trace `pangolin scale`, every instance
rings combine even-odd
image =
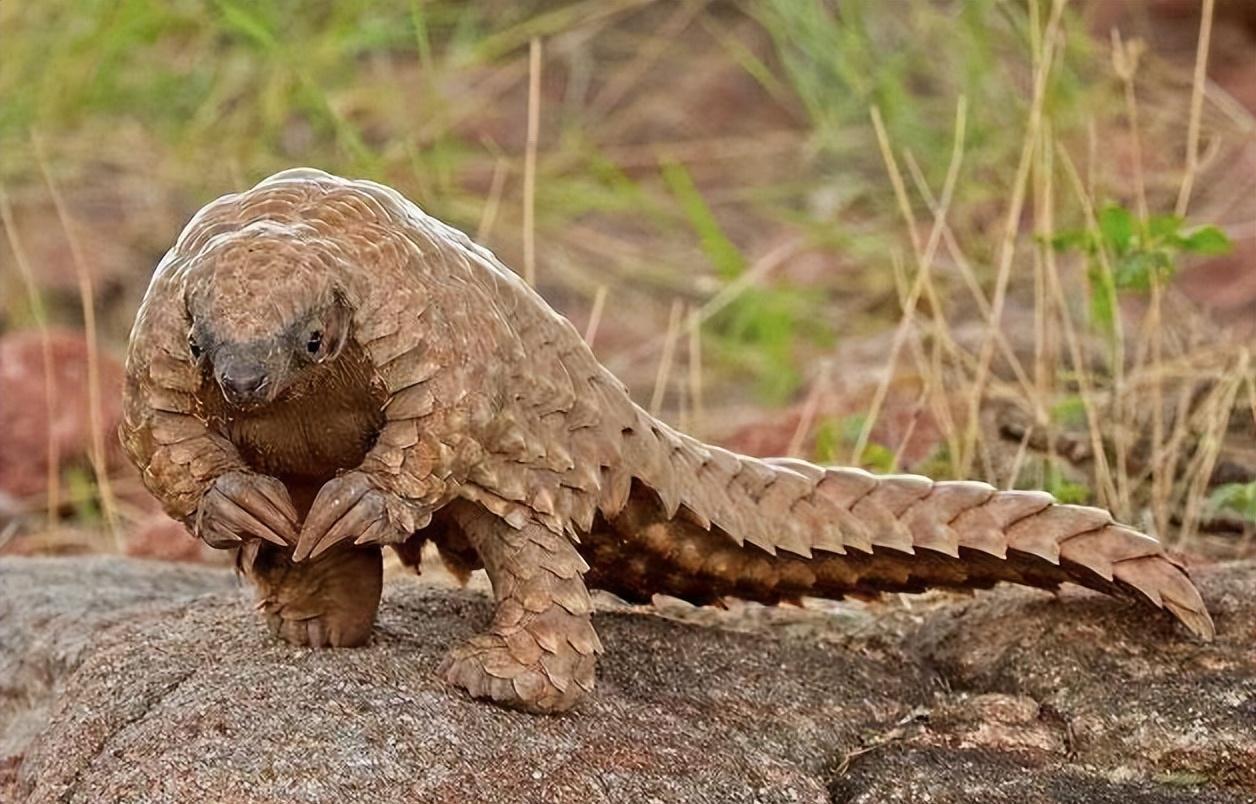
[[[213,546],[238,549],[238,564],[258,587],[259,604],[274,632],[295,644],[347,646],[367,641],[379,601],[382,545],[417,567],[421,545],[430,540],[458,572],[486,568],[498,606],[490,628],[452,650],[439,672],[477,697],[530,711],[562,712],[591,690],[600,642],[590,623],[589,585],[644,602],[658,592],[705,604],[732,596],[764,602],[945,587],[986,587],[1002,580],[1052,589],[1065,580],[1165,608],[1195,634],[1211,639],[1214,626],[1194,585],[1156,540],[1115,522],[1104,510],[1060,504],[1043,492],[998,490],[979,482],[937,482],[915,475],[876,476],[858,469],[738,455],[681,434],[633,404],[623,384],[599,364],[577,331],[493,255],[383,185],[296,168],[208,204],[192,219],[156,270],[130,337],[122,440],[164,508]]]

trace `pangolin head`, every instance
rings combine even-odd
[[[228,402],[240,408],[256,408],[310,388],[315,377],[338,359],[350,336],[351,310],[336,283],[326,255],[312,243],[290,232],[270,232],[250,227],[218,242],[185,267],[189,320],[188,347],[192,357],[211,373]]]

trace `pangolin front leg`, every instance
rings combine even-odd
[[[582,576],[589,568],[567,537],[532,521],[517,528],[476,505],[457,505],[454,515],[483,562],[498,605],[489,629],[453,649],[438,670],[445,680],[466,690],[473,696],[527,712],[555,713],[567,710],[593,688],[596,657],[603,649],[591,623],[592,603]]]

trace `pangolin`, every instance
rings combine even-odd
[[[1002,580],[1052,589],[1065,580],[1163,607],[1204,640],[1214,635],[1211,618],[1185,571],[1150,537],[1115,522],[1105,510],[1058,503],[1041,491],[999,491],[981,482],[949,482],[736,454],[680,433],[634,405],[624,385],[600,365],[576,329],[490,253],[387,187],[303,168],[280,172],[245,192],[220,198],[198,211],[155,270],[130,337],[121,438],[149,488],[192,533],[215,547],[234,548],[274,634],[313,647],[360,645],[368,639],[380,598],[383,545],[417,569],[422,545],[430,540],[458,572],[486,569],[497,605],[488,629],[452,649],[438,672],[476,697],[532,712],[562,712],[592,690],[600,642],[591,623],[590,586],[639,602],[659,592],[704,605],[733,597],[766,603],[935,587],[984,588]]]

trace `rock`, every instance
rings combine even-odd
[[[0,493],[39,504],[47,491],[47,477],[51,460],[56,460],[58,468],[77,467],[90,477],[89,457],[92,447],[94,420],[88,400],[89,352],[84,334],[67,330],[50,330],[48,341],[52,370],[51,405],[45,375],[43,338],[37,330],[22,330],[0,336],[0,433],[5,433],[5,448],[0,451]],[[122,364],[105,352],[97,354],[100,385],[100,404],[94,421],[101,429],[107,469],[118,469],[124,462],[116,434],[121,415]]]
[[[195,561],[214,560],[180,525],[161,512],[159,503],[143,488],[138,471],[126,458],[117,434],[122,415],[123,364],[105,350],[96,354],[100,390],[99,403],[93,416],[88,388],[92,356],[84,333],[66,329],[50,329],[47,338],[47,352],[52,368],[52,384],[46,382],[44,336],[38,330],[29,329],[0,334],[0,432],[5,437],[0,452],[0,554],[17,555],[39,552],[96,552],[109,538],[101,532],[99,515],[74,517],[87,511],[101,509],[92,457],[94,437],[99,436],[114,503],[121,503],[136,525],[121,534],[120,543],[127,554],[138,557]],[[59,529],[53,540],[44,519],[50,500],[49,475],[56,477],[58,515],[71,526]]]
[[[1249,562],[1211,573],[1207,601],[1219,628],[1216,642],[1208,646],[1181,639],[1172,625],[1157,618],[1137,617],[1088,594],[1069,621],[1057,616],[1058,606],[1018,591],[984,599],[957,617],[938,616],[916,635],[929,661],[955,689],[1014,691],[1039,703],[1045,719],[1067,719],[1067,752],[1085,756],[1088,763],[1134,779],[1205,780],[1256,794],[1256,596],[1256,565]]]
[[[190,605],[198,595],[229,590],[235,583],[227,573],[154,562],[104,560],[0,559],[0,801],[6,801],[4,768],[13,769],[24,748],[42,731],[65,683],[80,664],[102,643],[102,634],[158,611],[168,613],[176,605]]]
[[[1248,562],[1205,574],[1205,595],[1218,625],[1218,640],[1209,646],[1182,639],[1171,625],[1090,595],[1064,593],[1067,606],[1032,592],[1011,589],[980,597],[976,603],[935,611],[911,637],[919,656],[945,678],[952,694],[935,703],[927,719],[871,740],[873,748],[853,761],[834,786],[834,800],[853,803],[927,801],[942,804],[978,801],[1159,802],[1256,802],[1256,656],[1251,643],[1256,620],[1256,565]]]
[[[4,607],[28,611],[7,627],[26,634],[39,623],[111,601],[115,616],[102,626],[71,677],[55,671],[65,682],[48,727],[29,744],[18,773],[17,792],[31,801],[171,800],[359,800],[402,797],[413,800],[630,801],[663,800],[826,801],[823,767],[829,758],[856,744],[859,732],[924,702],[932,683],[923,669],[792,641],[758,638],[637,615],[609,614],[598,619],[608,651],[596,699],[572,717],[545,720],[475,703],[439,683],[432,672],[444,650],[485,622],[490,610],[483,596],[425,589],[410,581],[393,584],[370,649],[326,652],[291,649],[266,635],[242,592],[193,595],[230,586],[229,575],[191,575],[218,581],[198,588],[172,583],[168,604],[155,609],[142,594],[131,609],[126,590],[161,583],[158,565],[103,559],[81,561],[25,559],[0,562]],[[8,661],[21,678],[27,650],[43,651],[40,639],[28,636]],[[96,600],[74,590],[88,580],[109,590]]]
[[[1003,589],[969,598],[931,595],[907,608],[886,603],[869,609],[874,618],[806,611],[818,628],[804,640],[772,626],[773,617],[735,624],[744,631],[682,623],[634,610],[601,611],[596,620],[607,648],[595,696],[569,716],[532,717],[473,702],[438,681],[432,671],[445,648],[485,623],[491,607],[480,594],[425,587],[406,577],[389,583],[376,635],[367,649],[320,651],[293,648],[270,639],[250,609],[247,594],[226,571],[122,559],[0,559],[0,769],[0,801],[406,801],[738,802],[1035,801],[1256,802],[1256,669],[1250,642],[1256,622],[1256,565],[1232,565],[1203,576],[1220,634],[1212,646],[1195,642],[1163,618],[1085,592],[1060,596]]]
[[[221,563],[223,553],[212,549],[190,534],[184,525],[159,510],[149,514],[123,533],[123,553],[132,557],[174,561]]]

